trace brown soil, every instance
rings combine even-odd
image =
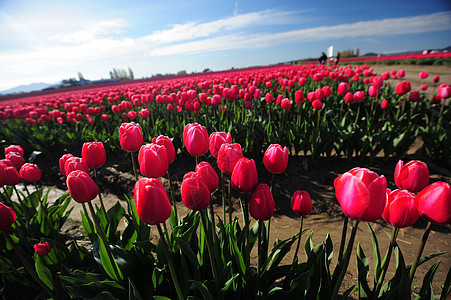
[[[331,267],[335,268],[341,236],[343,219],[340,207],[334,195],[333,182],[336,177],[354,167],[366,167],[386,177],[389,188],[395,189],[393,174],[398,158],[385,159],[380,156],[373,161],[365,160],[334,158],[322,158],[313,166],[305,170],[303,164],[304,157],[290,157],[289,166],[283,174],[275,176],[273,192],[276,205],[276,211],[271,221],[270,246],[276,238],[281,239],[290,238],[299,231],[300,218],[292,212],[290,204],[291,195],[297,190],[305,190],[310,194],[313,204],[313,212],[304,219],[304,228],[311,228],[309,232],[301,238],[306,241],[308,234],[313,233],[313,243],[321,243],[329,233],[334,243],[335,254]],[[100,169],[100,190],[108,193],[103,195],[107,208],[119,201],[125,206],[124,193],[133,199],[133,186],[134,182],[129,155],[124,157],[108,158],[106,165]],[[412,89],[419,89],[421,81],[418,77],[419,71],[428,71],[431,75],[425,80],[430,86],[428,92],[432,92],[432,78],[437,74],[441,76],[441,83],[448,82],[451,75],[451,68],[439,66],[377,66],[373,68],[379,75],[384,71],[404,69],[406,73],[405,80],[411,80]],[[342,285],[342,291],[358,283],[355,256],[357,243],[360,243],[370,263],[370,273],[374,272],[372,256],[372,242],[366,224],[360,223],[355,244],[347,274]],[[427,222],[420,219],[414,226],[400,230],[397,242],[402,250],[406,263],[411,263],[417,250]],[[414,291],[418,292],[425,274],[436,260],[440,259],[441,263],[436,273],[433,288],[436,293],[440,293],[442,285],[451,266],[451,254],[449,252],[419,267],[413,285]],[[451,243],[451,226],[434,226],[422,255],[442,251],[449,251]],[[58,193],[66,192],[65,179],[60,175],[57,162],[37,161],[44,174],[41,185],[55,185],[62,191]],[[415,156],[415,150],[422,145],[419,141],[403,160],[420,159],[428,163],[430,174],[430,183],[437,181],[451,182],[450,170],[436,165],[431,161]],[[170,167],[175,181],[178,200],[182,176],[187,172],[194,170],[195,162],[193,157],[178,158]],[[385,231],[391,234],[392,226],[381,219],[371,225],[377,235],[381,249],[381,255],[385,254],[389,241]],[[76,203],[70,219],[65,228],[66,234],[75,235],[78,240],[84,238],[80,231],[80,208]],[[259,182],[270,184],[271,176],[263,166],[261,158],[254,158],[258,166]],[[222,217],[222,208],[220,204],[221,193],[216,193],[212,200],[218,215]],[[241,211],[239,207],[238,193],[233,192],[234,214],[241,220]],[[393,254],[391,264],[386,278],[391,278],[394,272],[395,258]],[[294,253],[294,248],[281,263],[291,264]],[[182,202],[177,202],[179,215],[184,215],[187,211]],[[255,264],[257,254],[256,248],[252,255]],[[301,260],[305,261],[305,253],[300,250]],[[168,187],[167,179],[161,181]],[[208,161],[211,157],[208,155],[204,159]],[[351,296],[357,298],[355,291]],[[372,276],[369,281],[372,287]],[[55,189],[56,196],[59,190]],[[214,161],[210,161],[214,166]]]

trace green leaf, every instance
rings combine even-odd
[[[204,283],[197,281],[191,281],[191,288],[200,292],[204,300],[212,300],[213,298],[213,297],[206,286],[205,287]]]
[[[177,244],[181,249],[182,256],[183,255],[184,255],[190,263],[192,268],[197,269],[199,266],[199,262],[197,258],[197,256],[193,251],[190,246],[189,243],[179,237],[173,236]]]
[[[106,246],[108,246],[103,243],[102,239],[99,239],[100,253],[101,262],[104,269],[108,275],[116,281],[119,281],[124,279],[123,275],[116,262],[114,258],[110,261],[106,247]],[[117,270],[118,274],[116,274],[115,269]]]
[[[35,255],[35,266],[38,276],[42,281],[49,289],[53,291],[54,289],[53,279],[52,275],[50,271],[45,265],[40,255],[36,254]]]
[[[371,226],[369,222],[367,222],[367,225],[370,231],[372,240],[373,248],[374,268],[374,280],[375,286],[380,275],[381,271],[381,260],[380,251],[377,238],[374,231]]]
[[[437,261],[428,271],[425,276],[423,280],[423,283],[418,296],[419,298],[417,299],[428,299],[433,300],[435,299],[432,286],[432,282],[436,271],[441,261]]]
[[[369,287],[367,279],[368,278],[369,270],[369,266],[368,261],[359,242],[358,244],[357,251],[357,268],[358,274],[359,292],[359,296],[365,298],[369,298],[373,296],[373,293]]]

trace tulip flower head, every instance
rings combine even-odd
[[[16,219],[16,213],[9,207],[0,202],[0,232],[4,231],[10,228],[15,221]]]
[[[387,188],[387,198],[386,203],[382,217],[385,221],[389,223],[398,228],[403,228],[411,226],[418,220],[419,216],[416,205],[415,198],[415,194],[405,190],[399,190],[389,191]]]
[[[132,122],[128,123],[122,123],[119,129],[119,138],[122,149],[128,152],[135,152],[139,150],[142,145],[143,141],[143,136],[141,128],[139,124]]]
[[[24,151],[22,147],[19,145],[10,145],[4,149],[5,157],[11,152],[16,152],[20,154],[20,156],[22,156],[24,155]]]
[[[151,143],[153,144],[142,145],[138,155],[138,161],[140,168],[141,173],[146,177],[151,178],[156,178],[163,177],[167,173],[168,169],[168,161],[167,152],[165,146]]]
[[[268,171],[274,174],[279,174],[285,171],[287,167],[288,163],[288,151],[287,147],[282,148],[282,146],[278,144],[271,144],[266,151],[263,158],[263,162]]]
[[[15,166],[7,166],[7,167],[3,169],[3,174],[4,184],[10,186],[14,186],[20,183],[21,181],[20,175],[19,174]]]
[[[398,188],[402,189],[407,190],[413,193],[418,193],[428,185],[429,181],[429,173],[427,165],[423,161],[413,160],[405,164],[401,159],[395,167],[395,171],[394,175],[395,183]]]
[[[65,163],[65,174],[67,175],[76,170],[81,170],[89,174],[89,169],[85,162],[81,159],[83,158],[75,157],[71,157],[67,159]]]
[[[175,159],[176,155],[175,148],[170,138],[166,136],[161,135],[152,139],[152,143],[160,145],[163,145],[166,149],[168,161],[168,164],[171,164]]]
[[[374,221],[380,218],[384,209],[386,200],[386,178],[366,168],[354,168],[335,179],[334,184],[336,197],[345,215],[350,218],[365,221]]]
[[[66,182],[72,198],[78,203],[83,203],[88,202],[96,198],[98,193],[98,188],[93,179],[89,175],[89,174],[81,170],[71,171],[67,177]]]
[[[65,168],[65,164],[68,159],[74,157],[72,154],[68,153],[69,154],[64,154],[59,160],[59,165],[61,174],[65,176],[66,176]]]
[[[213,168],[208,162],[204,161],[196,165],[195,172],[201,175],[202,178],[206,184],[210,192],[210,194],[214,192],[218,187],[219,183],[219,178],[216,172]]]
[[[446,99],[451,97],[451,85],[447,84],[442,84],[440,85],[439,85],[437,90],[438,94],[441,99]]]
[[[275,207],[275,203],[272,194],[268,185],[266,184],[260,184],[253,190],[249,204],[249,212],[253,218],[264,221],[270,219],[274,213]]]
[[[43,243],[38,243],[34,245],[34,247],[35,253],[36,253],[40,256],[47,256],[50,251],[51,251],[51,247],[49,243],[47,241]]]
[[[444,182],[436,182],[424,188],[420,193],[418,193],[415,199],[417,206],[418,211],[421,217],[426,220],[436,224],[443,225],[451,224],[451,184]]]
[[[139,219],[145,223],[150,225],[154,225],[165,222],[171,216],[171,206],[166,192],[162,184],[158,179],[152,178],[141,178],[136,183],[134,187],[134,192],[136,209]]]
[[[207,153],[209,149],[209,136],[206,128],[198,123],[190,123],[185,126],[183,134],[183,141],[186,147],[188,152],[193,156],[199,156],[203,155]]]
[[[100,167],[104,165],[106,161],[106,154],[103,143],[101,142],[88,142],[83,144],[82,149],[82,159],[86,164],[89,168],[91,168],[95,169]]]
[[[191,210],[198,211],[207,208],[210,202],[210,191],[207,185],[201,176],[188,176],[182,181],[181,192],[182,201],[187,208]]]
[[[219,150],[222,145],[222,144],[227,143],[231,144],[232,142],[232,138],[230,133],[220,132],[214,132],[210,135],[209,140],[209,149],[211,154],[215,159],[216,157],[217,159]]]
[[[245,193],[252,192],[258,183],[258,176],[255,163],[253,159],[241,158],[236,164],[231,176],[231,183],[233,188],[239,192],[244,194]]]
[[[221,145],[221,146],[218,152],[217,162],[220,170],[224,173],[228,175],[232,174],[234,168],[239,159],[243,157],[241,145],[237,143],[231,144],[225,143]]]
[[[312,203],[310,195],[306,191],[298,190],[293,195],[291,199],[291,205],[292,209],[297,215],[302,216],[310,214],[312,210]]]
[[[21,168],[19,172],[20,177],[24,180],[28,182],[33,183],[37,181],[41,178],[41,172],[39,168],[36,164],[26,163],[21,167]]]

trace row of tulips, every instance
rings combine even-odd
[[[119,130],[119,142],[124,150],[131,153],[132,165],[136,175],[133,201],[127,199],[126,209],[118,203],[107,211],[103,205],[98,185],[89,173],[92,168],[97,181],[96,170],[105,163],[106,152],[102,142],[88,142],[83,145],[81,159],[68,154],[61,157],[59,163],[72,199],[82,204],[83,228],[93,247],[88,250],[73,241],[69,247],[59,231],[68,215],[66,208],[70,197],[64,196],[50,206],[42,191],[38,190],[15,202],[10,199],[14,187],[4,188],[0,210],[0,221],[2,261],[1,272],[7,296],[19,293],[14,287],[18,285],[24,286],[24,292],[52,298],[107,296],[134,299],[200,298],[209,299],[227,299],[233,297],[246,299],[287,297],[303,299],[337,299],[343,279],[349,264],[359,222],[374,222],[381,217],[395,227],[384,260],[380,258],[378,242],[369,223],[375,254],[374,282],[372,289],[367,281],[368,263],[359,244],[357,252],[359,298],[364,299],[410,299],[412,283],[417,266],[441,253],[421,257],[432,223],[446,225],[451,223],[451,187],[449,183],[437,182],[430,185],[427,165],[419,161],[399,162],[395,169],[395,182],[399,190],[388,191],[385,177],[364,168],[355,168],[339,176],[334,182],[336,197],[346,215],[337,264],[331,273],[332,243],[329,235],[323,243],[314,245],[310,234],[305,243],[306,261],[298,261],[298,254],[301,237],[307,230],[302,228],[291,239],[279,240],[269,250],[270,221],[275,209],[271,184],[260,183],[254,160],[243,157],[240,144],[233,142],[231,133],[215,132],[210,135],[204,126],[193,122],[185,126],[182,138],[189,154],[196,157],[195,171],[185,173],[181,188],[181,201],[190,211],[183,217],[178,215],[175,194],[170,183],[167,192],[160,179],[168,171],[175,154],[170,137],[162,136],[152,139],[152,143],[143,145],[144,137],[140,126],[135,123],[123,123]],[[413,225],[420,216],[429,222],[417,254],[412,264],[406,266],[396,239],[399,229]],[[288,166],[288,148],[275,144],[268,147],[262,160],[269,172],[276,174],[283,173]],[[311,213],[312,204],[308,191],[297,191],[291,198],[293,211],[302,216]],[[224,187],[226,182],[243,196],[240,200],[243,219],[232,218],[231,194]],[[418,297],[433,296],[432,282],[438,262],[428,272]],[[396,273],[392,278],[385,280],[393,250],[397,259]],[[211,205],[220,191],[222,198],[222,216],[215,214]],[[281,262],[297,241],[293,264],[282,266]],[[451,272],[443,287],[441,296],[444,300],[450,290]],[[348,217],[354,221],[347,247],[345,246]],[[251,263],[250,254],[257,243],[257,265]],[[213,165],[200,159],[209,152],[216,160]],[[150,231],[156,228],[159,236],[155,244],[150,239]],[[125,217],[126,227],[122,234],[118,230],[118,225]],[[135,156],[139,149],[138,164],[143,177],[139,178]],[[353,287],[344,291],[341,296],[348,296]],[[91,203],[98,195],[100,206]],[[252,227],[249,215],[256,219]],[[219,192],[219,177],[223,183]]]
[[[120,148],[117,129],[123,121],[134,121],[141,124],[146,139],[160,134],[177,137],[172,141],[176,150],[186,154],[181,136],[186,123],[202,122],[209,131],[220,131],[231,132],[242,146],[245,153],[253,156],[262,155],[266,146],[276,143],[286,145],[292,154],[308,155],[310,163],[322,155],[374,157],[383,151],[386,156],[394,155],[400,157],[406,152],[419,135],[423,138],[423,153],[444,164],[449,164],[450,139],[449,135],[450,109],[446,102],[450,95],[450,84],[441,83],[439,76],[432,77],[422,71],[419,75],[424,82],[420,90],[412,90],[410,83],[402,80],[405,76],[404,70],[376,74],[368,65],[360,66],[327,67],[323,65],[301,65],[242,70],[157,81],[143,82],[108,88],[90,89],[72,92],[20,99],[0,106],[0,118],[4,125],[0,129],[5,145],[18,142],[29,151],[37,149],[52,158],[63,153],[55,153],[54,148],[76,153],[85,141],[102,140],[109,150],[120,153]],[[433,88],[435,92],[429,100],[422,91]]]

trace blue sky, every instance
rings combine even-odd
[[[181,70],[200,72],[206,68],[217,70],[269,64],[317,56],[331,44],[336,51],[359,48],[361,54],[369,52],[388,53],[429,48],[443,48],[451,45],[451,0],[375,1],[228,1],[206,0],[184,1],[163,1],[69,0],[62,1],[52,0],[0,0],[0,91],[20,85],[40,82],[55,83],[67,78],[76,77],[79,71],[87,79],[109,78],[109,72],[114,68],[133,69],[136,79],[158,73],[175,73]]]

